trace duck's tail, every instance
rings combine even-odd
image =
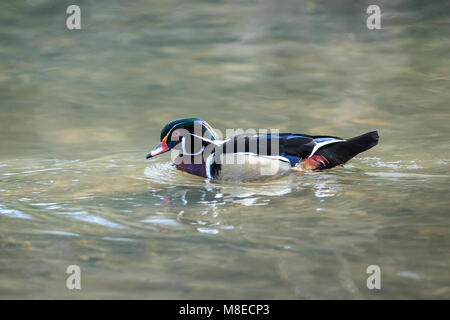
[[[326,169],[334,167],[345,163],[356,155],[369,149],[376,145],[379,139],[378,131],[373,131],[359,136],[348,139],[344,141],[326,145],[318,150],[314,155],[302,161],[302,167],[309,170]]]

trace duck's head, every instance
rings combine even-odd
[[[172,121],[165,125],[161,131],[160,138],[161,143],[151,152],[145,157],[148,159],[158,155],[166,152],[176,147],[179,143],[183,142],[183,139],[188,135],[195,137],[196,136],[205,138],[209,140],[216,140],[216,135],[210,125],[205,121],[201,119],[197,118],[183,118]]]

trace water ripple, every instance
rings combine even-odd
[[[19,210],[15,209],[8,209],[4,207],[4,206],[0,204],[0,215],[3,215],[12,218],[26,219],[30,219],[32,218],[30,215],[26,214]]]
[[[101,225],[107,227],[120,229],[125,227],[119,224],[100,217],[88,214],[86,211],[78,211],[76,212],[57,212],[56,214],[69,216],[77,220]]]
[[[41,230],[37,232],[48,234],[57,235],[66,236],[75,237],[79,237],[80,235],[76,233],[66,232],[55,230]]]

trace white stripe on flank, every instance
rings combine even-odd
[[[343,142],[346,140],[333,139],[335,140],[330,140],[318,143],[317,142],[313,149],[313,150],[309,156],[309,157],[313,156],[318,149],[326,145],[339,142]]]
[[[277,160],[290,163],[289,159],[286,158],[282,156],[276,155],[263,155],[250,152],[237,152],[233,153],[229,153],[227,154],[244,155],[251,155],[259,157],[262,157],[270,159]]]
[[[212,178],[211,173],[211,167],[214,155],[214,153],[212,153],[207,157],[206,162],[205,168],[207,177],[210,179]]]

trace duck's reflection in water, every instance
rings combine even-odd
[[[149,195],[155,199],[154,206],[161,208],[155,215],[141,221],[169,228],[187,224],[195,226],[199,232],[219,233],[219,229],[234,229],[235,225],[229,223],[238,223],[237,218],[229,218],[232,212],[248,214],[258,211],[258,206],[273,205],[273,211],[276,211],[278,207],[275,200],[281,200],[293,203],[293,207],[310,199],[321,202],[324,197],[332,197],[339,193],[342,188],[337,175],[316,173],[312,174],[293,174],[280,179],[254,183],[236,183],[211,181],[189,175],[174,168],[169,164],[158,163],[145,169],[145,177],[152,185]]]

